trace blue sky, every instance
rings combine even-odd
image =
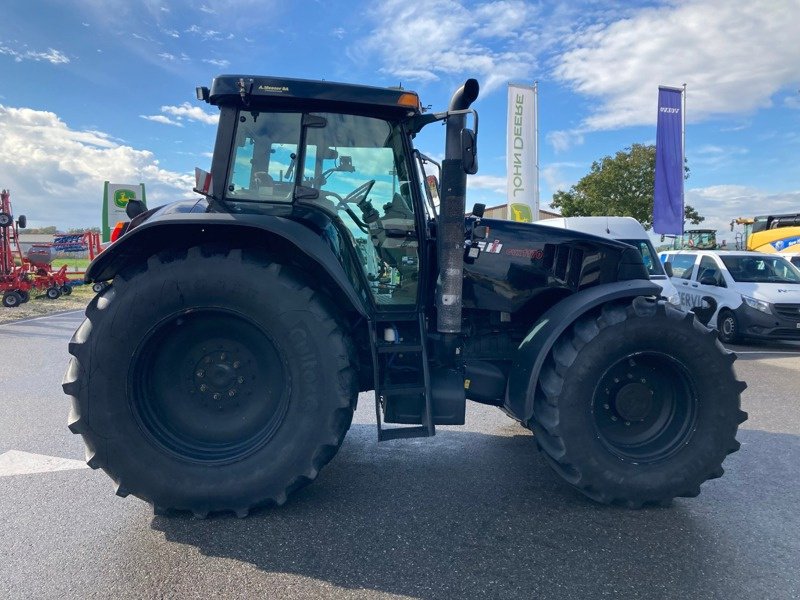
[[[191,195],[194,166],[208,167],[214,139],[215,109],[194,100],[194,87],[209,84],[218,73],[260,74],[407,87],[418,92],[424,104],[444,110],[453,91],[468,76],[480,80],[480,173],[470,179],[468,204],[480,201],[493,205],[505,202],[505,89],[508,81],[539,82],[541,201],[545,208],[556,189],[566,189],[589,171],[592,161],[636,143],[654,143],[657,85],[688,86],[686,154],[691,171],[686,197],[726,238],[728,221],[739,216],[800,210],[800,48],[796,26],[800,19],[800,0],[702,0],[662,2],[550,2],[438,0],[403,2],[228,0],[58,0],[7,0],[0,7],[0,187],[10,188],[17,213],[26,213],[31,225],[98,226],[103,182],[146,183],[150,206]],[[418,139],[420,149],[435,157],[443,153],[443,130],[433,127]]]

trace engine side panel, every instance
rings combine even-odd
[[[481,218],[481,225],[489,226],[489,237],[479,243],[482,250],[478,258],[471,262],[467,259],[464,269],[464,307],[514,313],[543,293],[551,294],[555,290],[561,290],[563,294],[573,293],[584,289],[625,279],[649,279],[640,257],[629,245],[579,232],[531,224]],[[468,218],[466,224],[468,232],[474,219]]]

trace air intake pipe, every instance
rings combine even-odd
[[[441,198],[437,236],[437,251],[439,270],[436,298],[438,332],[445,334],[457,334],[461,332],[463,264],[465,233],[464,225],[466,202],[466,174],[462,160],[461,143],[461,133],[466,125],[466,115],[449,115],[446,122],[446,138],[445,157],[442,167]],[[449,107],[450,111],[466,110],[478,98],[479,85],[476,79],[468,79],[452,96]]]

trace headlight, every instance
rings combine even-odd
[[[742,295],[742,301],[750,307],[765,313],[771,314],[770,303],[750,297]]]

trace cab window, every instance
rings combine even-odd
[[[673,271],[673,276],[678,278],[687,279],[687,280],[691,278],[693,266],[696,260],[696,256],[683,254],[679,254],[677,255],[673,255],[669,257],[669,261],[672,265]]]
[[[720,287],[726,287],[726,285],[719,266],[713,258],[706,256],[702,256],[697,273],[696,280],[700,283],[706,285],[714,285]]]

